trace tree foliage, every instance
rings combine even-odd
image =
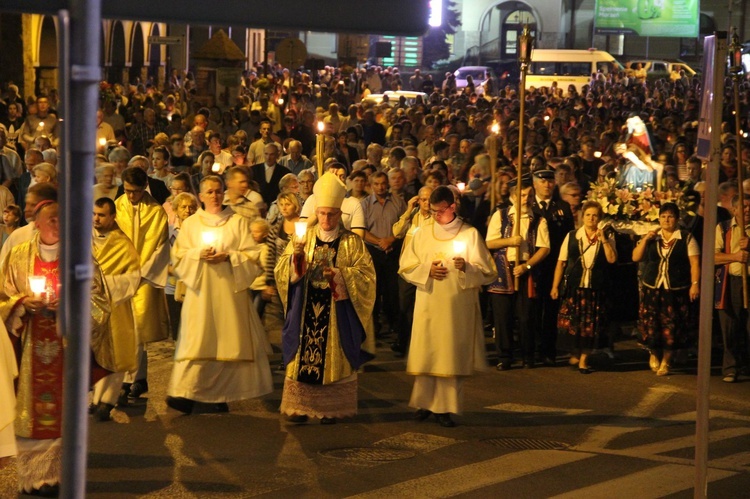
[[[432,27],[423,38],[423,50],[422,65],[426,67],[430,67],[436,62],[450,57],[450,47],[447,39],[448,35],[455,34],[457,29],[461,24],[460,15],[453,0],[443,0],[443,24],[439,27]]]

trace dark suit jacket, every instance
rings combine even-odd
[[[148,178],[149,189],[152,196],[159,204],[163,204],[170,197],[171,193],[164,182],[160,180],[149,177]],[[119,198],[124,192],[124,188],[121,184],[118,188],[116,195],[116,198]]]
[[[283,176],[291,172],[289,169],[277,163],[275,166],[270,182],[266,182],[265,169],[265,163],[259,163],[251,167],[252,179],[259,185],[260,193],[266,205],[270,206],[272,202],[276,200],[280,192],[279,186],[279,182]]]

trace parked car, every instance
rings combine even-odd
[[[467,77],[472,75],[472,77],[477,95],[482,95],[484,92],[484,85],[488,79],[493,78],[497,81],[497,78],[493,69],[488,66],[464,66],[457,69],[454,73],[456,81],[456,86],[457,90],[464,89],[467,85]]]
[[[647,79],[652,80],[652,79],[669,78],[674,68],[678,71],[683,70],[689,79],[696,75],[696,71],[690,67],[687,63],[679,60],[669,60],[635,59],[626,63],[625,66],[628,75],[630,76],[640,63],[647,72]]]

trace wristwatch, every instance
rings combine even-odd
[[[533,267],[529,264],[526,264],[526,267],[527,271],[530,271],[532,268]]]

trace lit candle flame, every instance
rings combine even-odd
[[[108,141],[104,138],[100,138],[99,141],[98,140],[100,146],[105,146],[107,142]]]
[[[319,133],[323,133],[325,128],[325,124],[321,121],[318,121],[317,126]]]
[[[283,98],[279,98],[277,102],[279,106],[284,104],[284,100]]]
[[[307,228],[307,222],[305,221],[298,221],[300,222],[295,222],[295,235],[299,238],[304,238],[306,234]]]
[[[547,121],[551,118],[547,115],[544,116],[544,121]]]
[[[221,170],[221,164],[217,162],[215,162],[212,166],[212,172],[217,173]]]
[[[44,122],[40,122],[38,126],[39,129],[43,129],[44,127]]]
[[[458,188],[460,192],[463,192],[465,190],[466,184],[463,182],[458,182],[457,184],[457,188]]]
[[[594,157],[599,158],[603,155],[602,154],[600,151],[596,151],[592,154],[594,154]]]
[[[205,231],[203,232],[202,233],[202,241],[205,246],[213,246],[217,239],[217,236],[215,232],[211,231]]]
[[[32,292],[34,296],[39,297],[45,291],[46,285],[46,276],[29,276],[29,285]]]
[[[494,135],[495,134],[499,133],[499,125],[498,123],[494,123],[491,127],[491,131]]]
[[[467,246],[465,241],[461,241],[455,240],[453,242],[453,246],[454,252],[457,256],[461,256],[465,253],[466,249]]]

